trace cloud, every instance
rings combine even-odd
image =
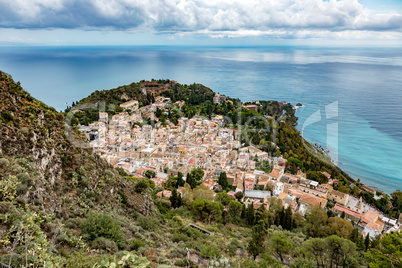
[[[0,28],[30,29],[44,29],[51,28],[97,30],[135,30],[177,34],[194,33],[216,36],[279,35],[289,34],[302,35],[311,31],[316,32],[332,33],[360,31],[394,32],[398,34],[402,32],[402,15],[396,12],[385,14],[377,14],[361,5],[357,0],[330,1],[314,0],[184,0],[177,1],[171,0],[33,0],[0,0]]]

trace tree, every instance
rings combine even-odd
[[[367,234],[364,241],[364,250],[367,251],[370,247],[370,238],[369,234]]]
[[[207,219],[208,213],[206,207],[209,202],[208,200],[204,199],[197,199],[192,203],[192,207],[193,211],[197,217],[201,220],[204,220],[206,217]]]
[[[290,206],[287,206],[289,207],[285,210],[285,214],[283,224],[283,228],[287,230],[292,230],[293,226],[292,215],[292,211]]]
[[[188,173],[187,175],[186,182],[190,185],[191,189],[194,189],[198,184],[197,182],[191,173]]]
[[[196,199],[205,199],[209,201],[213,201],[214,199],[214,192],[206,187],[206,186],[202,184],[193,189],[193,198]]]
[[[235,193],[235,196],[238,201],[242,201],[240,200],[242,199],[244,195],[243,192],[239,191]]]
[[[192,170],[191,173],[193,177],[197,182],[201,180],[202,179],[204,175],[204,171],[200,168],[196,168]]]
[[[294,263],[293,263],[289,266],[292,268],[316,268],[314,262],[308,259],[300,258],[296,258]]]
[[[145,173],[145,176],[148,178],[154,178],[156,174],[155,171],[149,170],[148,169]]]
[[[328,217],[325,211],[319,206],[311,206],[308,210],[306,215],[306,219],[308,223],[308,228],[307,228],[309,232],[312,237],[320,237],[325,236],[326,232],[326,227],[328,219]]]
[[[247,212],[246,205],[244,204],[242,204],[242,208],[241,217],[242,219],[246,220],[247,216]]]
[[[177,186],[179,187],[183,187],[185,183],[185,181],[183,179],[183,174],[180,172],[178,172],[177,181]]]
[[[238,218],[239,218],[242,211],[242,204],[236,201],[232,200],[231,200],[228,206],[228,212],[231,218],[235,220],[236,222]]]
[[[307,252],[311,253],[314,257],[316,261],[317,267],[323,267],[324,265],[324,259],[325,259],[324,255],[326,251],[326,244],[324,239],[320,238],[311,238],[305,242],[303,246],[306,250]]]
[[[352,231],[352,232],[349,239],[356,244],[358,250],[364,250],[364,247],[363,236],[356,227]]]
[[[347,259],[354,255],[356,247],[354,243],[347,239],[340,238],[340,237],[335,235],[331,235],[331,236],[325,238],[325,240],[327,247],[328,253],[328,257],[330,264],[330,268],[332,268],[334,264],[337,266],[341,263],[346,263]]]
[[[335,234],[343,238],[348,238],[350,237],[353,230],[353,226],[351,222],[348,220],[342,218],[336,217],[330,217],[328,221],[329,231],[330,229],[330,234]]]
[[[222,216],[224,209],[223,205],[219,202],[208,202],[207,204],[207,208],[209,217],[208,218],[208,222],[211,223],[212,221],[221,222],[222,220]]]
[[[402,267],[402,232],[393,233],[385,234],[380,241],[379,248],[377,249],[369,249],[365,255],[370,267]]]
[[[264,242],[266,235],[265,223],[263,221],[259,221],[252,229],[252,235],[251,239],[247,248],[247,251],[256,259],[257,256],[263,252],[265,248],[264,246]]]
[[[175,187],[172,192],[172,194],[170,198],[169,198],[171,202],[171,206],[174,208],[176,208],[180,207],[182,203],[181,196],[177,194],[177,190]]]
[[[369,251],[365,253],[365,258],[367,261],[370,268],[387,268],[396,267],[392,265],[388,257],[382,253],[379,249],[370,249]]]
[[[247,210],[247,222],[251,227],[254,223],[255,216],[254,213],[254,203],[252,203],[248,205]]]
[[[218,180],[218,184],[222,186],[223,189],[227,189],[229,185],[227,178],[226,172],[221,172]]]
[[[232,201],[234,201],[233,198],[224,191],[223,192],[217,193],[215,197],[215,201],[222,203],[225,207]]]
[[[283,257],[291,251],[293,247],[292,243],[287,236],[286,236],[281,232],[275,232],[269,240],[269,245],[271,249],[274,253],[278,255],[278,256],[281,260],[282,263],[283,261]]]

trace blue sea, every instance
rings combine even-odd
[[[389,193],[402,188],[402,48],[344,48],[300,47],[220,47],[110,46],[108,47],[0,47],[0,69],[11,74],[17,80],[35,97],[54,107],[58,110],[64,110],[66,102],[71,103],[89,95],[92,91],[112,88],[141,80],[168,78],[183,83],[202,83],[217,92],[248,101],[263,99],[285,101],[295,104],[300,102],[304,105],[296,111],[299,118],[298,129],[302,132],[305,139],[311,143],[316,143],[329,150],[330,154],[340,167],[356,179]]]

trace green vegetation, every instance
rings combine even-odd
[[[147,178],[133,178],[120,169],[116,170],[88,149],[76,147],[68,137],[74,136],[76,140],[85,140],[74,127],[69,134],[64,129],[64,116],[46,105],[34,99],[6,74],[1,72],[0,87],[0,131],[1,135],[0,179],[0,262],[17,267],[184,267],[191,262],[186,260],[188,249],[218,265],[231,264],[235,267],[282,267],[290,262],[289,267],[364,267],[401,267],[401,248],[402,242],[400,233],[388,234],[381,239],[364,239],[358,230],[347,220],[329,216],[321,207],[314,207],[308,211],[306,218],[283,207],[281,200],[271,197],[269,211],[262,206],[255,210],[253,204],[242,204],[242,193],[235,193],[236,200],[223,191],[214,196],[213,192],[201,184],[204,173],[200,168],[187,173],[187,184],[180,173],[169,181],[168,189],[172,190],[172,197],[157,198],[156,193],[163,190]],[[252,116],[267,115],[277,119],[284,110],[288,112],[283,121],[276,123],[268,120],[270,132],[257,131],[247,135],[246,127],[241,127],[245,132],[240,134],[242,143],[263,145],[264,150],[274,155],[287,154],[289,162],[288,169],[305,171],[319,180],[323,170],[339,180],[338,189],[346,191],[350,182],[346,174],[315,157],[320,152],[311,152],[302,145],[304,141],[294,127],[295,119],[291,105],[274,102],[261,102],[257,112],[237,107],[238,100],[231,99],[221,105],[213,105],[211,101],[214,93],[201,85],[182,86],[178,85],[164,94],[175,100],[184,100],[192,106],[183,106],[183,110],[189,117],[198,114],[228,114],[235,124],[240,125],[249,120],[252,128],[262,129],[262,123],[250,120]],[[104,100],[117,103],[134,98],[138,92],[136,83],[129,86],[108,91],[97,92],[90,96],[90,101]],[[385,196],[375,203],[393,215],[401,213],[402,201],[400,192],[395,192],[390,197]],[[226,174],[222,173],[219,180],[223,190],[229,190]],[[210,235],[187,225],[192,222],[215,235]],[[278,148],[271,146],[272,132],[275,128]],[[371,196],[364,191],[356,193],[369,201]],[[142,96],[141,103],[153,98],[149,96]],[[272,168],[266,163],[261,162],[268,169]]]

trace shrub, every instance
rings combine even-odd
[[[141,247],[145,246],[145,242],[143,240],[139,239],[131,239],[130,241],[129,239],[129,244],[130,250],[136,250],[136,251]]]
[[[14,121],[14,117],[13,116],[10,112],[6,111],[3,111],[1,115],[2,117],[5,121],[5,122]]]
[[[99,249],[104,250],[111,253],[115,253],[118,249],[116,243],[113,241],[103,237],[98,237],[91,243],[91,247],[95,249]]]
[[[25,173],[19,173],[17,176],[18,180],[23,184],[26,184],[27,186],[31,186],[33,185],[33,181],[32,180],[28,174],[29,173],[23,172]]]
[[[8,254],[1,256],[0,261],[0,262],[8,265],[9,263],[11,266],[12,267],[24,267],[25,265],[25,258],[22,256],[18,254]]]
[[[147,189],[149,188],[149,184],[144,180],[140,180],[135,184],[135,187],[134,188],[136,192],[141,193]]]
[[[189,240],[189,238],[186,234],[182,233],[174,233],[172,237],[171,238],[172,241],[175,242],[183,241],[185,242]]]
[[[7,168],[8,164],[9,166],[9,161],[5,158],[0,158],[0,167],[3,168]]]
[[[121,226],[116,221],[112,219],[109,215],[103,214],[90,213],[86,219],[81,222],[81,228],[84,233],[83,237],[89,241],[92,241],[99,237],[103,237],[112,240],[117,243],[117,246],[123,242],[123,234]]]
[[[186,261],[188,260],[185,260],[179,259],[175,261],[174,265],[180,267],[187,267],[188,262]]]
[[[157,226],[157,223],[155,219],[149,218],[143,216],[139,216],[137,220],[138,225],[142,228],[146,230],[155,230]]]
[[[17,174],[22,173],[26,170],[22,167],[20,165],[16,164],[17,165],[13,165],[12,168],[13,172]]]
[[[128,200],[128,199],[125,193],[123,193],[125,192],[121,190],[119,191],[118,192],[118,193],[121,198],[122,205],[123,204],[127,204]]]
[[[17,195],[24,195],[28,190],[28,185],[26,184],[18,184],[16,188],[16,191]]]

